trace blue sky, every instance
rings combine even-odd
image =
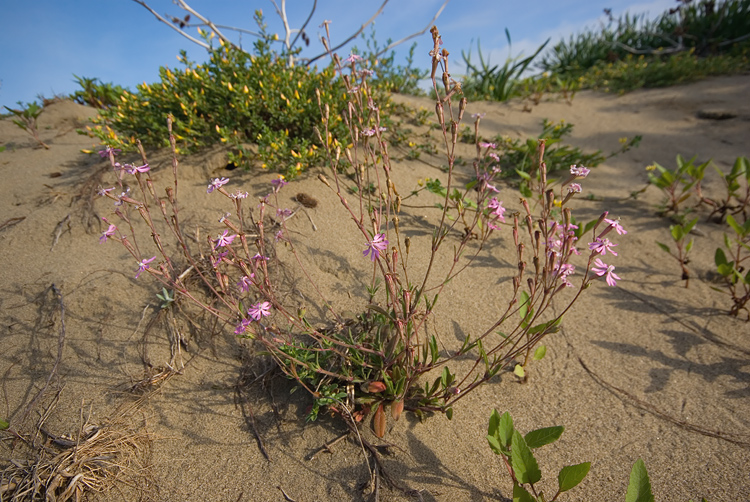
[[[0,32],[0,105],[14,106],[17,101],[31,102],[39,95],[68,94],[78,89],[72,75],[97,78],[133,89],[137,83],[157,81],[159,66],[179,66],[176,57],[181,49],[187,50],[190,58],[197,61],[205,60],[205,51],[159,21],[143,7],[132,0],[80,0],[65,2],[58,0],[5,0],[3,4],[3,28]],[[550,36],[553,42],[588,28],[596,28],[604,20],[603,8],[611,8],[614,15],[644,13],[654,17],[676,4],[674,0],[539,0],[535,2],[499,0],[451,0],[436,23],[452,56],[451,72],[455,75],[461,71],[461,50],[468,50],[480,38],[484,54],[489,54],[493,63],[500,63],[509,55],[504,30],[509,29],[513,42],[512,52],[530,54]],[[330,20],[333,42],[344,40],[376,12],[382,1],[319,0],[317,10],[307,29],[312,43],[302,54],[308,57],[323,51],[318,38],[323,31],[319,26],[326,19]],[[389,37],[397,40],[424,28],[445,0],[390,0],[375,23],[377,39],[383,42]],[[271,31],[283,35],[283,28],[270,0],[188,0],[190,6],[216,23],[252,30],[256,28],[253,19],[253,10],[262,8]],[[299,27],[309,13],[312,0],[288,0],[286,8],[291,28]],[[430,36],[428,31],[417,39],[417,65],[426,68],[429,62]],[[148,3],[159,13],[183,17],[185,13],[169,0],[152,0]],[[413,41],[411,41],[399,47],[399,63]],[[242,38],[243,47],[250,47],[253,39],[247,35]],[[189,33],[197,36],[197,28],[190,28]],[[343,48],[339,54],[349,54]]]

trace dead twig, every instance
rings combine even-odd
[[[70,214],[68,214],[57,224],[53,233],[53,241],[50,250],[51,252],[58,242],[60,237],[65,232],[64,227],[67,223],[67,231],[69,232],[71,231],[70,218]]]

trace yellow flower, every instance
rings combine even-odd
[[[654,164],[652,164],[646,167],[647,172],[648,171],[652,171],[656,169],[656,165]]]
[[[622,137],[618,140],[620,144],[624,145],[628,142],[628,138],[626,137]]]

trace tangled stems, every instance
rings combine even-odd
[[[386,128],[368,83],[369,72],[354,54],[345,60],[332,56],[348,95],[345,109],[334,111],[319,97],[322,126],[316,133],[328,160],[328,173],[318,178],[335,194],[361,240],[362,263],[372,263],[372,278],[367,289],[368,303],[358,315],[345,316],[338,312],[307,270],[286,225],[295,212],[280,206],[278,194],[286,183],[283,177],[273,181],[270,193],[259,201],[257,208],[242,208],[248,193],[228,191],[230,180],[218,177],[208,184],[207,197],[219,194],[231,201],[235,212],[222,215],[220,232],[211,234],[198,252],[190,248],[181,228],[177,198],[177,160],[173,138],[173,185],[166,188],[166,198],[157,196],[145,156],[141,167],[118,164],[111,149],[107,154],[122,189],[124,176],[134,176],[141,196],[133,199],[128,188],[116,197],[114,187],[100,192],[116,203],[115,213],[127,227],[130,238],[110,223],[100,240],[119,240],[139,263],[138,274],[148,275],[233,328],[236,335],[256,340],[284,373],[313,396],[312,420],[323,406],[351,413],[358,420],[378,409],[376,434],[384,434],[383,406],[390,406],[394,420],[405,410],[445,412],[450,418],[454,403],[522,356],[525,367],[534,348],[548,335],[558,331],[562,318],[596,277],[606,275],[607,283],[615,283],[614,267],[602,263],[598,257],[616,253],[606,234],[622,228],[604,215],[587,227],[593,229],[586,269],[575,293],[562,293],[573,286],[576,241],[585,233],[575,224],[568,203],[582,188],[577,182],[588,174],[588,169],[572,165],[570,177],[558,186],[547,182],[543,140],[539,143],[538,164],[534,180],[535,212],[524,198],[521,211],[506,210],[493,183],[499,174],[493,145],[479,141],[479,116],[474,117],[476,156],[473,163],[475,179],[461,190],[455,187],[455,145],[466,105],[460,85],[448,75],[448,53],[434,27],[432,59],[437,121],[442,132],[448,168],[441,213],[431,236],[426,270],[417,275],[409,264],[410,255],[419,252],[420,242],[413,243],[401,225],[402,199],[394,180]],[[486,311],[489,327],[473,338],[465,337],[458,351],[440,351],[437,338],[427,327],[441,294],[488,246],[490,238],[511,231],[517,267],[510,285],[512,294],[499,317]],[[293,302],[279,273],[275,248],[280,243],[286,246],[327,313],[314,327],[302,303]],[[149,229],[157,254],[152,259],[140,251],[131,212],[136,211]],[[459,356],[471,355],[475,361],[467,373],[456,377],[453,366]],[[163,242],[167,235],[174,239],[185,267],[180,267]],[[347,138],[334,137],[332,123],[343,120],[349,133]],[[450,241],[455,245],[443,270],[436,266]],[[559,314],[547,314],[557,297],[567,303]],[[184,278],[191,273],[198,275],[201,292]],[[441,372],[432,384],[422,381],[437,370]],[[434,74],[442,68],[443,94]],[[162,218],[152,217],[158,207]],[[161,225],[169,229],[162,238]],[[497,330],[509,324],[505,334]]]

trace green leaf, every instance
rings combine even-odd
[[[738,224],[732,215],[727,215],[727,219],[726,217],[727,222],[733,229],[739,237],[743,237],[745,233],[744,228]]]
[[[721,248],[717,248],[715,254],[715,263],[717,266],[727,264],[728,262],[726,256],[724,252]]]
[[[505,454],[505,452],[497,437],[491,435],[487,435],[486,437],[491,448],[494,453],[500,455]]]
[[[717,272],[724,277],[728,277],[728,276],[732,275],[734,269],[733,266],[733,262],[729,263],[727,263],[718,265],[717,268]]]
[[[668,246],[662,243],[658,242],[655,243],[664,251],[670,254],[671,254],[670,249]]]
[[[514,483],[513,492],[513,502],[536,502],[536,499],[524,488],[518,484]]]
[[[517,480],[521,483],[528,483],[533,484],[539,481],[542,475],[537,462],[521,434],[514,429],[511,444],[511,464]]]
[[[450,407],[445,410],[446,418],[447,416],[448,420],[452,420],[453,416],[453,409],[454,408]]]
[[[552,427],[542,428],[530,432],[525,435],[525,441],[529,448],[535,449],[553,442],[559,439],[565,428],[561,426],[554,426]]]
[[[675,241],[680,241],[684,236],[684,230],[682,226],[680,225],[671,225],[670,227],[670,231],[672,236]]]
[[[535,360],[540,360],[544,358],[546,354],[546,346],[544,345],[540,345],[542,346],[537,347],[533,356],[534,361]]]
[[[684,226],[684,230],[686,234],[690,232],[695,226],[697,223],[699,218],[696,217],[696,218],[691,221],[685,225]]]
[[[499,439],[501,444],[505,449],[509,448],[512,440],[514,429],[513,421],[511,416],[509,412],[505,412],[499,419],[497,431],[497,436]]]
[[[4,419],[0,419],[0,430],[5,430],[9,428],[10,426],[9,422],[5,421]]]
[[[587,475],[591,466],[590,462],[585,462],[580,464],[563,467],[558,475],[559,492],[567,491],[578,485]]]
[[[520,295],[520,301],[519,312],[522,320],[526,318],[528,312],[529,302],[530,296],[523,290]]]
[[[649,477],[644,463],[642,459],[638,459],[635,463],[631,471],[630,478],[625,500],[627,502],[656,502],[652,492]]]
[[[437,345],[437,341],[434,335],[430,338],[429,346],[431,359],[433,364],[436,362],[439,356],[438,346]]]
[[[517,364],[514,368],[513,373],[520,378],[524,378],[525,374],[525,372],[524,368],[521,364]]]

